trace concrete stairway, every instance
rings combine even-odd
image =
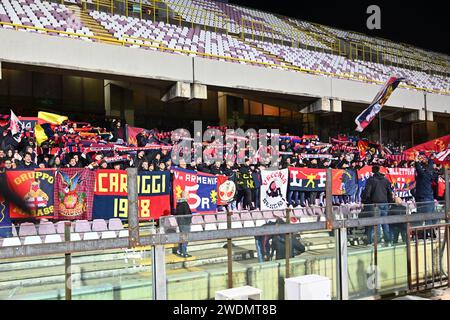
[[[83,24],[83,25],[87,27],[93,32],[96,37],[99,37],[99,39],[95,39],[96,42],[114,44],[118,44],[117,39],[114,38],[112,34],[111,34],[101,25],[91,17],[87,11],[83,10],[78,6],[74,5],[70,5],[72,6],[68,6],[80,20]],[[103,1],[108,1],[106,0],[100,0]]]
[[[229,34],[231,37],[235,38],[251,47],[264,54],[279,62],[282,66],[286,66],[289,68],[295,69],[297,68],[298,69],[299,68],[293,65],[293,64],[278,56],[273,54],[268,51],[261,48],[260,48],[251,42],[252,41],[243,40],[239,37],[231,34]]]

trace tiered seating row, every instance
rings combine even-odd
[[[65,221],[60,221],[56,223],[48,221],[42,221],[38,224],[25,222],[16,227],[13,225],[11,229],[12,233],[12,237],[0,239],[1,247],[14,246],[48,243],[56,243],[64,241],[64,235]],[[96,219],[92,221],[82,220],[71,222],[71,241],[110,239],[120,237],[128,237],[128,230],[124,229],[121,219],[114,218],[107,221],[100,219]]]

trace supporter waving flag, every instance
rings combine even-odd
[[[389,98],[392,93],[397,87],[404,78],[399,78],[395,76],[391,76],[379,92],[368,108],[363,111],[355,120],[355,122],[357,125],[356,131],[361,132],[368,126],[380,111]]]

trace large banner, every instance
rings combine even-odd
[[[365,166],[357,170],[358,176],[358,186],[360,189],[364,189],[367,181],[369,178],[373,176],[372,170],[372,166]],[[380,167],[380,173],[384,174],[385,176],[387,173],[387,169],[384,167]]]
[[[33,171],[6,171],[6,177],[9,188],[26,202],[32,213],[32,217],[39,218],[53,218],[54,214],[54,193],[55,171],[51,169],[37,169]],[[30,218],[30,215],[24,213],[12,203],[9,205],[10,218]]]
[[[415,168],[387,168],[388,172],[386,177],[391,183],[394,196],[397,196],[401,198],[405,198],[412,197],[411,191],[415,188]]]
[[[289,180],[290,190],[295,191],[325,191],[326,175],[326,169],[319,169],[301,168],[289,167]]]
[[[356,194],[358,188],[357,175],[356,170],[334,169],[332,171],[332,191],[333,195],[352,195]]]
[[[95,172],[88,169],[72,168],[63,168],[57,170],[55,179],[54,206],[54,218],[64,220],[71,219],[92,220],[92,215],[93,201],[95,181]]]
[[[187,191],[189,195],[188,202],[192,213],[203,213],[216,212],[218,200],[217,187],[217,177],[213,175],[194,171],[177,168],[173,170],[173,202],[176,207],[177,199],[181,197],[183,191]]]
[[[273,171],[265,170],[261,170],[261,178],[262,182],[261,187],[261,210],[276,210],[285,209],[287,205],[286,197],[289,178],[289,173],[287,169]]]
[[[93,216],[94,219],[104,219],[117,218],[128,219],[127,172],[124,170],[97,170],[94,195]],[[139,217],[140,220],[144,220],[157,219],[161,216],[170,214],[170,172],[140,172],[137,178]]]

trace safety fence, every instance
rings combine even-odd
[[[419,203],[400,207],[396,204],[364,206],[332,206],[330,197],[327,206],[307,214],[290,209],[280,210],[205,214],[198,220],[192,216],[176,216],[162,217],[157,225],[140,228],[137,213],[137,192],[129,192],[130,209],[128,220],[128,237],[82,241],[70,241],[70,223],[65,224],[65,242],[34,244],[0,248],[0,297],[44,299],[87,299],[91,298],[120,299],[134,298],[171,299],[212,299],[217,290],[245,285],[250,285],[262,289],[264,299],[284,299],[284,279],[307,274],[319,274],[328,277],[332,284],[333,299],[356,299],[406,293],[417,283],[438,286],[448,284],[448,255],[450,192],[446,191],[446,202]],[[365,228],[366,244],[354,244],[351,239]],[[136,173],[129,169],[131,189],[135,190]],[[434,228],[435,234],[423,234],[423,240],[417,231]],[[398,234],[416,232],[412,239],[408,236],[399,241]],[[39,267],[57,274],[43,276]],[[264,239],[270,239],[270,255],[266,249]],[[183,254],[186,242],[188,255],[173,254],[178,250]],[[379,225],[383,230],[383,237],[376,231]],[[397,239],[390,238],[396,229]],[[425,270],[420,266],[428,262]],[[255,257],[263,258],[256,263]],[[331,191],[331,182],[326,186]],[[419,263],[410,263],[417,258]],[[434,265],[428,267],[431,260]]]

